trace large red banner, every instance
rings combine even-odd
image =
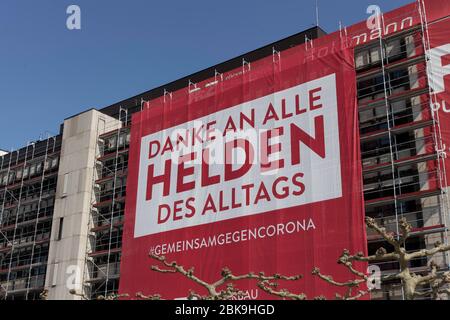
[[[442,20],[431,23],[428,29],[428,39],[430,43],[430,49],[427,54],[428,58],[427,68],[428,74],[429,84],[432,90],[430,105],[438,124],[433,133],[436,137],[438,142],[437,147],[447,155],[445,159],[445,165],[441,167],[442,172],[445,168],[446,173],[447,185],[450,178],[450,163],[449,159],[450,143],[450,16]],[[450,8],[447,8],[446,15],[450,15]]]
[[[164,256],[188,268],[194,267],[197,276],[209,282],[219,279],[222,268],[228,267],[236,274],[262,271],[267,274],[304,275],[305,279],[292,283],[281,283],[281,287],[296,292],[304,292],[311,298],[318,295],[333,297],[339,290],[312,276],[310,271],[315,267],[339,280],[349,280],[353,276],[336,262],[343,249],[365,252],[366,248],[355,81],[353,50],[334,47],[325,55],[311,59],[305,46],[299,46],[198,84],[147,103],[143,111],[133,116],[120,287],[120,293],[161,294],[164,299],[185,298],[190,290],[205,294],[201,287],[178,274],[160,274],[149,269],[156,262],[148,257],[150,252]],[[237,285],[252,299],[269,298],[250,280]]]

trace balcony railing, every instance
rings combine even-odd
[[[413,229],[417,229],[422,228],[429,222],[439,218],[440,213],[440,209],[437,205],[433,207],[429,207],[425,210],[415,211],[416,212],[400,213],[398,215],[398,219],[404,218],[411,225]],[[386,211],[382,213],[385,215],[384,217],[374,218],[376,222],[379,226],[384,227],[389,232],[396,232],[398,223],[395,215],[392,212],[392,216]],[[368,236],[377,235],[377,233],[368,227],[367,234]],[[436,221],[436,223],[432,223],[432,225],[441,224],[441,221]],[[371,216],[371,212],[366,215]]]
[[[31,277],[29,283],[28,281],[28,277],[25,277],[18,279],[7,281],[0,283],[3,287],[3,288],[7,289],[8,293],[16,291],[20,291],[25,290],[29,288],[43,288],[45,285],[45,275],[36,275],[38,276],[33,276]]]
[[[429,190],[437,188],[440,188],[440,181],[437,170],[427,171],[400,177],[396,177],[395,180],[389,179],[373,183],[364,183],[364,196],[365,200],[370,200],[392,196],[394,195],[394,181],[395,183],[395,195],[401,195],[425,190]]]

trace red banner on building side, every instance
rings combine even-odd
[[[149,258],[149,253],[163,255],[188,269],[194,267],[197,276],[209,282],[219,279],[222,268],[227,267],[237,274],[252,272],[277,273],[287,275],[304,274],[304,279],[291,283],[280,283],[281,287],[296,292],[304,292],[311,298],[320,295],[333,297],[338,290],[310,274],[314,266],[338,280],[352,280],[352,275],[335,262],[344,249],[366,252],[366,246],[354,64],[353,50],[332,47],[323,56],[311,57],[304,46],[298,46],[270,57],[247,64],[238,69],[202,82],[146,103],[143,111],[133,116],[120,287],[120,293],[161,294],[164,299],[185,298],[190,290],[206,294],[201,287],[178,274],[162,274],[149,270],[156,262]],[[237,284],[252,300],[269,298],[251,280]]]

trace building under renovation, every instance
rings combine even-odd
[[[48,290],[48,299],[81,299],[69,293],[70,282],[78,285],[77,290],[90,299],[118,292],[119,283],[123,227],[125,212],[131,117],[133,113],[141,111],[143,103],[170,93],[240,66],[298,45],[307,45],[314,51],[314,40],[327,35],[318,26],[259,49],[105,108],[91,109],[65,120],[59,135],[31,142],[19,150],[0,152],[0,298],[5,299],[38,299],[43,290]],[[448,243],[449,211],[440,121],[430,112],[431,91],[429,81],[430,70],[427,66],[427,53],[430,48],[428,29],[435,21],[428,21],[424,3],[419,1],[397,16],[398,27],[373,39],[368,34],[355,45],[357,96],[359,115],[360,142],[366,216],[372,217],[389,231],[398,232],[400,218],[406,218],[413,227],[413,236],[407,243],[408,251],[432,247],[436,241]],[[372,299],[404,299],[400,283],[384,283],[382,290],[372,292]],[[368,233],[368,254],[373,254],[381,245],[387,247],[376,234]],[[400,267],[396,262],[384,262],[378,264],[384,274],[396,272]],[[411,263],[416,273],[427,272],[427,258],[421,258]],[[447,255],[443,254],[436,259],[442,270],[449,270],[450,262]],[[349,37],[347,28],[343,27],[337,33],[342,37]],[[410,16],[420,22],[413,25],[408,23]],[[450,18],[444,15],[440,20]]]

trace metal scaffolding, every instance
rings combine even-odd
[[[11,271],[12,263],[14,255],[14,251],[16,243],[16,239],[17,226],[19,214],[18,214],[21,204],[22,198],[22,194],[24,183],[24,176],[22,175],[20,188],[19,195],[18,199],[14,199],[18,202],[17,205],[17,212],[15,221],[15,225],[13,234],[11,252],[9,262],[7,281],[5,297],[6,300],[8,297],[10,282]],[[25,159],[22,170],[25,170],[26,166],[28,162],[28,154],[30,145],[32,146],[33,150],[31,161],[34,157],[35,145],[34,143],[29,143],[26,148]]]
[[[33,299],[44,286],[45,278],[45,269],[42,274],[40,267],[47,265],[48,253],[48,244],[42,243],[49,241],[50,224],[47,220],[51,219],[53,205],[48,205],[49,197],[56,189],[56,178],[59,154],[58,149],[58,137],[49,137],[44,140],[40,139],[29,143],[25,148],[3,155],[0,170],[0,186],[2,202],[0,218],[0,283],[3,288],[2,299]],[[46,239],[37,239],[42,236],[48,235]],[[41,248],[47,244],[47,251]],[[39,256],[35,255],[39,246]],[[45,208],[41,205],[46,201]],[[6,168],[5,158],[8,163]],[[33,296],[30,295],[33,289]]]
[[[86,253],[86,266],[83,277],[84,289],[85,296],[89,299],[93,299],[100,295],[107,296],[117,292],[118,288],[111,288],[111,281],[118,279],[118,268],[120,252],[117,247],[121,232],[117,228],[123,219],[123,208],[119,210],[115,208],[118,203],[124,203],[123,191],[125,186],[118,184],[119,180],[127,176],[122,172],[128,165],[118,160],[122,155],[127,153],[126,147],[127,142],[123,135],[127,132],[129,123],[128,110],[120,107],[119,116],[119,126],[115,120],[109,127],[106,122],[101,130],[98,124],[97,135],[99,139],[96,145],[96,153],[98,157],[95,166],[95,173],[93,179],[93,192],[91,202],[91,217],[88,228],[90,230]],[[114,139],[115,143],[105,143],[106,138]],[[105,165],[107,161],[112,161],[112,166]],[[110,188],[104,190],[105,184],[110,184]],[[97,263],[100,257],[104,263]],[[112,261],[113,256],[117,261]],[[111,269],[114,264],[114,271]]]
[[[366,214],[374,217],[378,223],[399,237],[399,218],[406,218],[413,226],[412,235],[421,239],[417,245],[434,245],[426,238],[437,234],[446,244],[448,240],[448,202],[447,187],[441,131],[438,115],[434,113],[431,107],[434,94],[429,86],[434,71],[427,67],[429,44],[428,24],[423,0],[417,0],[416,11],[407,15],[417,15],[421,25],[387,36],[384,15],[380,16],[378,27],[379,36],[376,40],[355,48],[355,58],[359,58],[360,66],[357,67],[358,94],[359,104],[362,160]],[[418,273],[427,271],[427,261],[414,261],[412,266]],[[386,273],[396,272],[400,267],[389,262],[379,264]],[[448,255],[442,255],[441,267],[449,269],[449,259]],[[375,235],[368,234],[369,248],[379,240]],[[404,298],[402,286],[396,289],[395,284],[390,287]],[[397,42],[397,50],[391,44]],[[429,226],[424,224],[429,221],[433,221]],[[411,201],[416,203],[413,207]],[[341,39],[343,35],[341,27]]]
[[[53,145],[51,149],[51,153],[54,153],[56,148],[56,137],[47,137],[47,141],[46,150],[44,157],[44,167],[42,171],[40,186],[39,197],[35,219],[34,231],[31,258],[28,277],[27,284],[26,299],[27,301],[30,292],[32,276],[32,271],[33,267],[35,250],[36,246],[36,239],[37,237],[39,220],[43,194],[44,190],[45,172],[46,172],[45,168],[45,164],[48,163],[48,158],[50,146],[50,141],[53,140]]]
[[[113,176],[113,189],[111,209],[111,216],[109,234],[108,250],[106,275],[104,295],[107,296],[108,294],[108,288],[110,273],[111,246],[113,230],[114,226],[115,210],[116,195],[117,173],[118,163],[120,139],[121,128],[119,127],[117,130],[116,147],[114,164],[115,166]],[[119,120],[122,121],[122,113],[124,113],[124,123],[126,124],[128,120],[128,111],[124,109],[120,108],[119,115]]]

